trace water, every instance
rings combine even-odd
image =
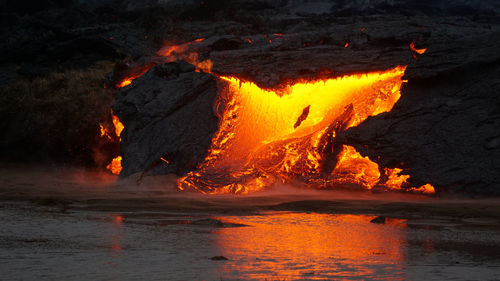
[[[115,212],[63,210],[10,202],[0,205],[0,280],[329,280],[333,279],[376,280],[409,280],[417,279],[440,280],[446,279],[467,280],[476,279],[487,280],[500,279],[499,230],[487,227],[470,229],[466,224],[447,219],[420,220],[388,219],[385,225],[369,223],[374,216],[286,212],[262,212],[255,215],[217,215],[156,212]],[[190,223],[209,217],[223,221],[227,227],[218,227],[216,223]],[[211,260],[215,256],[224,256],[229,260]]]

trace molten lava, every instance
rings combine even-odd
[[[420,55],[426,52],[427,50],[426,48],[418,49],[415,47],[416,41],[414,41],[409,44],[409,46],[410,50]]]
[[[351,279],[368,280],[379,274],[380,266],[389,263],[391,272],[401,270],[408,255],[404,247],[408,242],[406,221],[401,219],[388,218],[384,228],[369,222],[374,216],[356,215],[338,215],[311,213],[281,212],[283,213],[267,213],[263,215],[240,217],[231,216],[219,218],[246,225],[251,225],[252,227],[219,228],[214,238],[218,253],[241,262],[220,264],[221,279],[254,280],[347,280]],[[405,277],[393,278],[385,276],[379,279],[401,280]]]
[[[122,169],[121,163],[122,159],[122,156],[118,156],[114,158],[111,163],[106,166],[106,167],[109,171],[115,175],[119,175]]]
[[[190,46],[200,43],[204,41],[203,37],[193,41],[177,45],[173,45],[167,44],[157,52],[158,56],[164,57],[165,62],[173,62],[181,59],[195,66],[197,72],[202,71],[210,73],[213,65],[212,61],[208,60],[200,60],[197,52],[192,50]]]
[[[403,82],[402,77],[406,67],[399,66],[390,70],[312,81],[301,81],[273,90],[259,88],[255,83],[243,81],[235,77],[227,76],[219,77],[225,84],[220,95],[224,110],[218,132],[214,136],[209,154],[197,170],[189,173],[178,181],[179,189],[193,188],[204,193],[246,193],[259,190],[277,183],[291,183],[319,188],[348,188],[369,189],[382,184],[386,190],[400,189],[407,177],[394,170],[386,169],[384,173],[389,175],[381,177],[379,166],[367,158],[362,156],[352,147],[336,143],[334,137],[350,127],[358,125],[367,118],[390,110],[400,97],[400,89]]]
[[[111,111],[112,118],[113,124],[115,128],[115,133],[117,137],[120,137],[121,133],[124,128],[123,124],[122,124],[117,116]],[[121,138],[120,139],[121,141]]]
[[[116,85],[117,88],[122,88],[127,86],[131,84],[133,80],[140,77],[145,73],[152,67],[156,64],[153,63],[149,63],[145,65],[139,65],[132,67],[132,68],[128,74],[128,76],[121,81],[121,82]]]
[[[103,138],[105,138],[109,140],[112,140],[112,138],[107,128],[105,128],[101,123],[100,125],[100,136]]]
[[[122,156],[118,156],[113,159],[111,163],[108,164],[106,168],[112,173],[116,175],[119,175],[122,169],[121,163],[122,159]],[[121,142],[121,136],[120,138],[121,133],[124,128],[123,124],[122,124],[117,116],[111,111],[112,120],[114,127],[114,132]],[[103,128],[101,124],[101,126],[101,133],[102,135],[102,130]]]
[[[367,157],[361,156],[353,147],[337,142],[335,137],[351,127],[356,126],[370,116],[390,111],[399,98],[405,66],[399,66],[389,70],[310,81],[298,81],[282,85],[277,89],[262,89],[255,84],[232,76],[218,76],[223,88],[219,94],[219,101],[215,108],[223,108],[219,129],[213,138],[211,147],[205,160],[198,168],[179,180],[177,187],[181,190],[189,188],[205,193],[246,193],[279,183],[289,183],[322,189],[341,188],[357,189],[400,190],[424,194],[434,194],[434,188],[429,184],[419,187],[410,187],[408,183],[409,176],[401,174],[402,170],[397,168],[392,169],[381,167]],[[197,71],[211,73],[212,61],[199,59],[198,52],[190,47],[205,41],[201,39],[178,45],[166,45],[157,53],[165,63],[182,59],[195,66]],[[153,64],[137,69],[116,86],[125,87],[148,70]],[[117,156],[107,167],[114,175],[121,172],[121,156]],[[123,126],[117,117],[112,114],[116,137],[120,137]],[[427,49],[416,49],[413,41],[409,48],[416,54],[423,54]],[[101,136],[110,134],[101,127]],[[284,35],[276,33],[274,39],[279,39]],[[344,47],[349,47],[348,41]]]
[[[131,78],[127,78],[125,79],[116,86],[119,88],[121,88],[127,86],[131,84],[134,78],[130,77]]]

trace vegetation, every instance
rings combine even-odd
[[[96,154],[96,148],[102,146],[99,134],[99,123],[109,122],[110,106],[113,100],[113,90],[105,88],[104,83],[106,74],[112,71],[114,63],[107,61],[101,61],[84,70],[68,70],[61,72],[53,72],[40,77],[19,79],[0,91],[0,128],[2,135],[0,142],[0,157],[4,159],[24,161],[29,160],[52,160],[60,163],[93,165],[104,160]]]

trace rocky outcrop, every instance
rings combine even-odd
[[[270,15],[263,12],[268,22],[259,22],[259,30],[247,35],[247,27],[237,22],[224,22],[223,26],[215,20],[200,37],[206,38],[203,42],[191,46],[201,59],[213,60],[213,73],[228,74],[254,81],[261,87],[274,88],[284,81],[305,78],[331,77],[392,68],[398,65],[408,65],[405,76],[408,82],[402,91],[402,97],[391,112],[370,118],[360,125],[341,134],[334,142],[354,145],[358,151],[384,167],[400,167],[411,176],[411,185],[418,186],[429,183],[434,185],[439,193],[464,193],[472,195],[500,195],[499,179],[500,123],[498,94],[499,90],[500,34],[496,13],[471,16],[458,16],[448,12],[438,16],[420,14],[416,15],[388,14],[357,18],[326,15]],[[127,128],[122,136],[123,176],[140,171],[151,171],[155,174],[173,172],[180,174],[193,169],[205,156],[218,123],[212,108],[216,98],[216,83],[210,74],[197,73],[182,64],[158,66],[119,93],[114,109]],[[408,45],[415,41],[418,48],[428,48],[423,55],[412,52]],[[178,24],[188,31],[200,28],[196,23]],[[172,67],[182,69],[172,76],[159,74]],[[168,161],[168,165],[161,161],[162,157]]]
[[[214,76],[201,72],[196,72],[193,66],[184,62],[162,64],[154,67],[141,77],[135,80],[133,84],[122,89],[117,96],[113,109],[125,127],[121,135],[121,153],[123,157],[121,176],[127,176],[137,172],[149,172],[153,174],[161,174],[174,173],[181,174],[194,169],[204,158],[210,146],[212,137],[218,126],[218,119],[213,108],[217,95],[217,83]]]
[[[360,125],[350,129],[341,137],[343,142],[355,145],[357,150],[386,167],[403,167],[411,176],[411,183],[416,186],[431,182],[440,194],[463,193],[471,195],[500,195],[500,96],[500,55],[498,51],[500,47],[500,33],[492,33],[487,36],[470,38],[438,44],[424,56],[409,66],[406,73],[407,85],[402,91],[401,99],[390,112],[370,118]]]

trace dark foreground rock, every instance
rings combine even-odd
[[[386,217],[382,216],[378,216],[376,217],[370,221],[370,223],[381,224],[385,224],[386,221]]]
[[[215,257],[211,257],[210,259],[216,261],[229,260],[229,259],[223,256],[213,256]]]
[[[181,174],[194,169],[204,158],[210,146],[212,137],[217,128],[218,121],[213,108],[217,94],[217,84],[214,76],[200,72],[196,72],[193,66],[184,62],[162,64],[151,69],[131,85],[122,89],[119,93],[113,106],[113,110],[119,117],[125,128],[121,135],[122,140],[121,151],[123,158],[121,176],[127,176],[133,173],[146,171],[155,174],[161,174],[174,173]]]

